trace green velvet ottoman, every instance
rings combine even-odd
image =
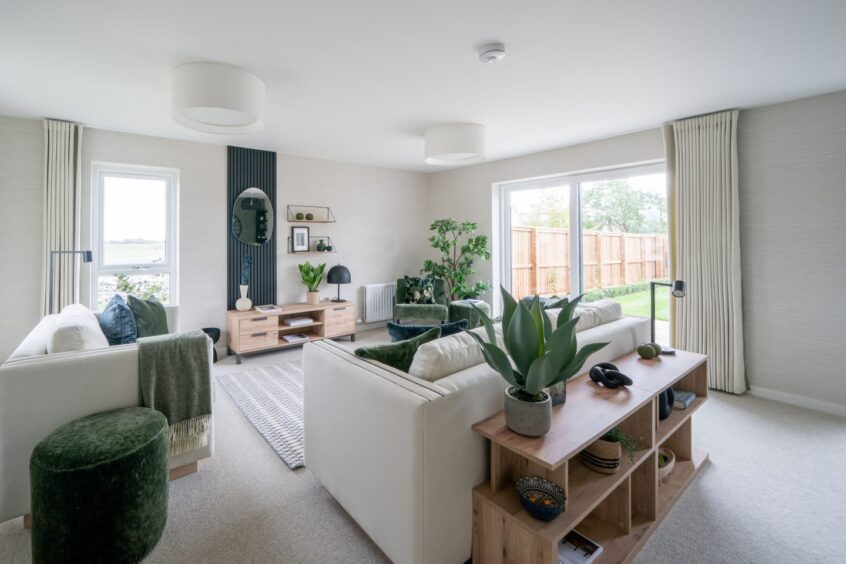
[[[34,563],[82,562],[91,563],[133,563],[141,561],[159,541],[167,520],[169,426],[164,415],[149,408],[135,407],[105,412],[78,419],[57,429],[34,448],[30,462],[32,531],[32,554]]]
[[[472,329],[481,326],[481,317],[478,310],[474,308],[469,300],[457,300],[451,302],[449,306],[449,321],[450,323],[465,319],[468,321],[468,329]],[[475,300],[472,303],[490,317],[491,311],[490,305],[483,301]]]

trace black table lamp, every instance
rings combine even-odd
[[[54,259],[56,255],[70,255],[81,254],[83,263],[91,263],[93,259],[93,253],[89,250],[80,251],[72,250],[52,250],[49,255],[49,280],[48,313],[53,314],[54,288]]]
[[[650,281],[651,303],[651,342],[655,343],[655,318],[656,314],[655,307],[655,287],[658,286],[670,287],[672,296],[676,298],[681,298],[685,297],[686,291],[686,285],[684,281],[680,280],[676,280],[671,283],[654,281]],[[662,345],[662,354],[672,355],[676,352],[672,347]]]
[[[347,284],[351,283],[351,274],[347,267],[338,264],[330,269],[327,275],[327,283],[332,284],[337,284],[338,288],[337,299],[332,299],[331,302],[346,302],[340,298],[340,284]]]

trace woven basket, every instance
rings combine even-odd
[[[618,442],[613,442],[600,439],[581,451],[580,456],[582,463],[590,469],[605,474],[613,474],[619,471],[622,457],[622,445]]]

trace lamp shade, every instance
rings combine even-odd
[[[330,269],[327,275],[327,283],[332,284],[347,284],[351,283],[351,274],[347,267],[340,265],[336,265]]]
[[[172,115],[176,121],[192,129],[206,132],[222,134],[239,134],[259,131],[263,129],[263,117],[265,98],[265,84],[259,77],[242,69],[225,64],[206,62],[198,62],[180,66],[173,70],[172,101]]]
[[[425,134],[425,162],[434,165],[446,165],[475,162],[484,159],[486,150],[485,141],[485,127],[477,124],[464,123],[456,124],[442,125],[430,128]]]

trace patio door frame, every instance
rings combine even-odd
[[[499,281],[510,293],[512,289],[512,239],[511,196],[516,192],[528,190],[569,186],[570,260],[570,297],[583,293],[583,238],[581,201],[582,183],[604,180],[612,180],[666,172],[664,160],[655,160],[636,164],[577,172],[524,180],[504,182],[497,185],[500,197],[499,205],[500,245],[500,264]],[[494,302],[494,311],[501,312],[501,298],[496,287],[493,294]]]

